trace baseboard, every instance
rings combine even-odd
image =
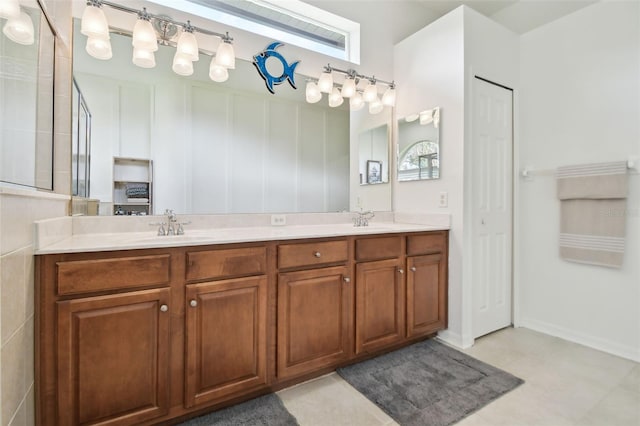
[[[465,344],[465,343],[461,335],[458,333],[453,332],[449,330],[444,330],[439,332],[437,338],[445,342],[450,345],[460,349],[466,349],[472,346],[473,342],[469,344]]]
[[[640,350],[635,347],[624,345],[598,337],[582,333],[542,321],[529,318],[521,318],[519,326],[550,335],[557,337],[598,350],[637,362],[640,362]]]

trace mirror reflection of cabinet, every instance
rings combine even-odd
[[[113,174],[114,178],[113,187],[113,215],[148,215],[153,214],[152,201],[153,187],[153,162],[148,159],[138,159],[132,158],[114,157],[114,165]]]
[[[398,120],[398,181],[440,179],[440,158],[439,137],[440,109],[437,107],[432,109],[409,115]]]
[[[386,124],[360,132],[358,136],[359,160],[359,166],[360,184],[363,185],[385,183],[389,183],[388,150],[388,143],[389,139],[388,130],[388,126]]]
[[[90,190],[90,158],[91,136],[91,114],[80,89],[74,78],[73,85],[73,113],[72,136],[72,195],[79,197],[89,198]]]

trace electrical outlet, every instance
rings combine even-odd
[[[444,208],[448,207],[448,192],[440,192],[439,202],[439,206],[440,208]]]
[[[277,215],[273,214],[275,215],[271,215],[271,225],[276,226],[282,226],[286,225],[286,215],[281,214]]]

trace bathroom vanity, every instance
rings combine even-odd
[[[448,230],[397,226],[392,224],[385,228],[337,228],[330,225],[316,226],[312,232],[279,230],[262,233],[255,230],[220,232],[217,236],[167,237],[121,240],[120,246],[103,242],[91,246],[90,239],[74,238],[38,252],[36,269],[37,319],[36,405],[38,425],[108,424],[115,425],[170,423],[300,382],[342,366],[425,338],[447,327],[447,270]]]

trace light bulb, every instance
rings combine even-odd
[[[18,0],[0,0],[0,18],[9,19],[18,18],[21,12]]]
[[[381,112],[384,108],[384,106],[379,98],[377,96],[374,100],[370,102],[369,107],[369,113],[372,114],[377,114]]]
[[[216,82],[224,82],[229,78],[229,74],[227,68],[217,64],[214,57],[210,64],[209,75],[210,79]]]
[[[370,81],[366,87],[365,87],[363,95],[363,100],[366,102],[371,102],[377,99],[378,94],[376,85],[372,82]]]
[[[341,95],[340,91],[337,87],[332,89],[332,91],[329,96],[328,101],[330,107],[336,107],[340,106],[343,102],[344,101]]]
[[[396,93],[395,89],[391,86],[389,86],[383,95],[382,100],[383,105],[392,107],[395,106],[396,98]]]
[[[189,57],[183,54],[176,52],[173,59],[172,70],[177,74],[183,76],[189,76],[193,74],[194,70],[192,62]]]
[[[86,43],[86,50],[88,54],[97,59],[103,60],[107,60],[112,58],[112,50],[110,42],[108,39],[97,38],[89,37]]]
[[[185,30],[180,35],[177,45],[177,52],[184,54],[191,58],[192,61],[199,61],[199,56],[198,43],[195,36],[192,32]]]
[[[323,71],[320,76],[317,84],[320,91],[326,93],[331,93],[333,89],[333,80],[332,73],[329,71]]]
[[[352,96],[356,93],[356,86],[355,79],[351,78],[347,78],[344,82],[342,87],[341,94],[344,97],[350,98]]]
[[[219,45],[217,49],[215,59],[217,64],[224,67],[228,69],[235,69],[235,54],[234,49],[232,44],[228,42],[222,41]]]
[[[96,6],[88,5],[85,9],[81,21],[81,33],[91,38],[109,39],[109,29],[106,17],[102,9]]]
[[[322,96],[322,94],[319,89],[316,83],[312,81],[308,81],[306,87],[306,101],[309,103],[315,103],[321,100]]]
[[[133,53],[132,62],[136,65],[143,68],[154,68],[156,65],[154,52],[147,50],[133,47]]]
[[[360,94],[356,92],[350,99],[350,110],[353,111],[357,111],[361,109],[362,109],[365,104],[365,103]]]
[[[155,31],[150,21],[139,17],[134,27],[132,39],[132,44],[134,47],[154,52],[158,50],[158,45]]]
[[[412,122],[418,119],[419,118],[419,114],[415,113],[413,114],[411,114],[405,117],[405,121],[408,122]]]
[[[3,27],[3,33],[11,40],[16,43],[24,45],[30,45],[34,43],[34,28],[30,17],[23,11],[21,11],[18,17],[9,19]]]

